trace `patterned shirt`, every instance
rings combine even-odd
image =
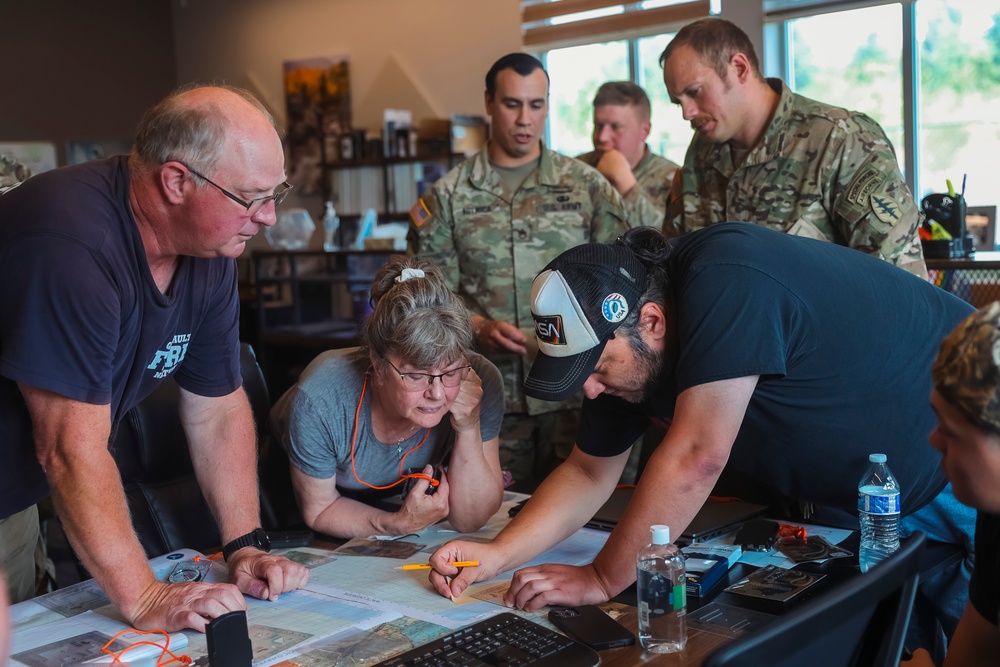
[[[534,328],[529,302],[533,278],[552,260],[567,249],[586,242],[612,242],[629,228],[620,196],[602,175],[583,163],[542,147],[538,166],[514,194],[509,193],[489,161],[486,147],[441,178],[411,209],[410,250],[441,267],[451,288],[464,299],[471,312],[489,319],[506,321],[522,330],[527,340],[528,356],[511,354],[487,355],[504,376],[506,412],[537,414],[580,405],[579,399],[557,404],[529,398],[523,394],[523,381],[536,351]]]
[[[643,157],[633,170],[633,174],[636,180],[636,186],[623,196],[623,202],[631,226],[651,226],[660,227],[663,223],[665,210],[673,176],[679,168],[677,164],[663,157],[653,153],[646,147]],[[592,151],[576,158],[595,168],[601,156],[601,151]]]
[[[676,198],[669,202],[663,229],[668,236],[677,236],[721,221],[746,221],[788,233],[831,241],[881,258],[924,278],[928,277],[918,233],[923,217],[902,177],[893,148],[879,125],[866,115],[826,105],[795,94],[777,78],[767,80],[781,98],[762,140],[736,166],[729,143],[714,143],[697,133],[688,148]]]

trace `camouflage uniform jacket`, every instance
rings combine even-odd
[[[598,172],[585,164],[542,147],[540,163],[512,197],[505,189],[499,176],[489,163],[486,148],[451,170],[423,196],[411,211],[410,250],[442,267],[449,286],[464,299],[471,312],[489,319],[506,321],[521,329],[528,340],[529,357],[511,354],[487,355],[504,376],[506,412],[538,414],[581,405],[578,398],[561,404],[541,401],[523,396],[523,380],[536,350],[534,328],[529,301],[533,278],[553,259],[567,249],[586,242],[612,242],[629,228],[619,194]]]
[[[716,144],[696,133],[688,149],[679,185],[667,208],[664,231],[668,236],[675,236],[722,221],[747,221],[787,233],[827,240],[875,255],[922,277],[928,277],[917,232],[923,217],[901,175],[892,146],[879,125],[866,115],[819,103],[795,94],[777,78],[767,81],[782,96],[762,140],[747,154],[743,163],[735,169],[729,143]]]
[[[679,169],[679,165],[665,158],[651,152],[647,146],[643,157],[632,172],[638,184],[622,197],[629,223],[633,226],[651,226],[660,227],[663,223],[666,204],[674,173]],[[592,151],[576,157],[588,165],[596,167],[601,155],[601,151]]]

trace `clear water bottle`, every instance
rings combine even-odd
[[[899,548],[900,489],[897,481],[886,464],[887,458],[884,454],[876,453],[869,456],[870,463],[859,483],[858,490],[858,504],[861,534],[859,561],[862,572],[866,572]]]
[[[336,240],[340,222],[332,202],[328,200],[325,204],[325,211],[323,220],[324,238],[324,250],[329,251],[333,251],[340,250]]]
[[[686,585],[684,559],[679,549],[670,543],[670,528],[665,525],[655,525],[650,528],[652,535],[651,543],[639,551],[637,559],[637,593],[639,640],[645,650],[655,653],[670,653],[683,651],[687,639],[686,618]]]

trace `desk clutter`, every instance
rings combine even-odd
[[[432,590],[423,566],[437,546],[458,536],[445,522],[401,539],[356,539],[339,546],[294,546],[277,552],[311,569],[310,583],[302,590],[282,595],[274,603],[247,598],[246,631],[253,666],[308,667],[373,664],[423,648],[423,655],[448,645],[439,638],[473,636],[487,621],[509,615],[500,601],[514,572],[470,587],[453,601]],[[142,635],[131,629],[92,579],[10,607],[14,630],[10,665],[44,667],[49,665],[111,663],[117,654],[134,667],[181,663],[167,661],[169,655],[187,656],[197,665],[210,665],[207,636],[193,631],[164,635]],[[834,558],[849,531],[810,525],[778,525],[779,541],[770,551],[749,552],[731,544],[735,533],[685,547],[690,562],[696,555],[724,558],[726,572],[713,584],[703,577],[700,584],[723,601],[702,595],[702,604],[688,613],[688,629],[730,638],[764,624],[775,616],[734,605],[735,595],[720,595],[725,585],[736,583],[754,568],[763,568],[772,577],[795,566],[797,561],[777,547],[806,536],[814,557]],[[151,560],[152,571],[161,580],[225,582],[225,564],[186,548]],[[590,563],[608,539],[608,531],[583,528],[524,566],[550,562],[577,565]],[[513,639],[503,640],[504,652],[541,665],[593,665],[592,651],[575,648],[555,661],[546,662],[549,648],[537,649],[534,657]],[[508,512],[525,496],[509,492],[497,513],[478,533],[462,535],[463,539],[488,541],[509,522]],[[547,607],[533,613],[514,611],[546,647],[557,629],[549,622]],[[288,544],[302,545],[303,535],[274,536]],[[625,627],[635,632],[635,620]],[[468,634],[456,631],[472,627]]]
[[[445,522],[404,540],[355,540],[341,548],[295,547],[277,552],[311,569],[311,580],[304,590],[284,594],[272,603],[247,597],[247,631],[252,645],[252,665],[313,666],[340,664],[373,664],[509,610],[498,603],[513,573],[471,587],[453,602],[431,589],[426,570],[401,570],[403,564],[425,563],[436,547],[458,536]],[[100,650],[117,632],[131,630],[92,579],[11,607],[14,633],[10,665],[31,667],[113,661],[113,656]],[[198,665],[209,665],[206,636],[196,632],[182,632],[151,638],[133,633],[118,637],[111,647],[118,653],[141,640],[156,643],[127,650],[122,659],[135,667],[156,665],[166,647],[176,656],[187,655]],[[226,582],[225,564],[192,550],[180,550],[149,561],[157,578],[197,576],[207,582]],[[583,529],[530,563],[584,564],[592,561],[609,536],[606,532]],[[509,520],[507,511],[523,494],[511,494],[495,517],[480,531],[462,537],[485,541],[495,536]],[[556,634],[545,609],[533,614],[517,611],[550,633]],[[385,543],[377,555],[352,555],[372,553],[372,542]]]

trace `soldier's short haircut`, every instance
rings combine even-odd
[[[494,63],[486,75],[485,79],[486,91],[490,98],[494,97],[496,90],[496,82],[499,72],[505,69],[511,69],[521,76],[527,76],[539,68],[545,74],[547,82],[549,82],[548,74],[545,70],[543,64],[536,58],[525,53],[517,52],[505,55]]]
[[[630,105],[636,107],[640,112],[640,117],[647,122],[650,117],[650,101],[644,89],[630,81],[609,81],[600,86],[593,100],[593,105],[595,109],[601,106],[611,105],[624,106]]]
[[[693,49],[705,63],[712,67],[724,81],[727,76],[727,70],[730,59],[737,53],[743,53],[747,58],[757,78],[763,80],[759,65],[759,61],[751,41],[747,34],[732,22],[719,18],[704,18],[684,26],[668,44],[659,58],[659,63],[662,68],[677,47],[686,45]]]
[[[181,96],[185,93],[204,86],[188,85],[175,90],[163,100],[146,111],[140,121],[133,144],[131,154],[132,158],[147,167],[159,165],[172,161],[179,161],[196,171],[203,173],[209,172],[222,154],[229,122],[225,110],[214,102],[204,102],[192,103]],[[227,90],[241,97],[257,109],[280,134],[279,129],[272,116],[254,95],[245,89],[226,85],[212,86]]]
[[[464,357],[473,349],[474,339],[471,317],[462,300],[447,287],[442,271],[429,261],[415,256],[393,255],[375,275],[370,294],[373,311],[364,326],[363,340],[382,371],[387,367],[386,360],[389,355],[396,354],[403,360],[417,368],[428,369],[451,363]]]

